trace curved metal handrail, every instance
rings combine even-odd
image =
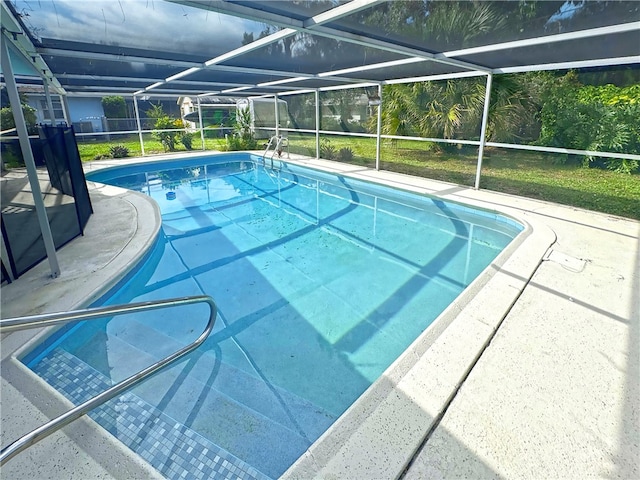
[[[127,313],[147,311],[173,306],[187,305],[197,303],[207,303],[210,308],[210,314],[208,322],[204,330],[195,341],[104,391],[11,443],[0,451],[0,466],[24,450],[114,397],[123,391],[195,349],[205,341],[213,329],[217,313],[217,307],[213,299],[209,296],[192,296],[156,301],[152,301],[113,306],[93,308],[64,312],[37,315],[0,320],[0,333],[61,324],[78,320],[90,320]]]

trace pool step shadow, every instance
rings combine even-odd
[[[198,350],[177,363],[150,378],[135,388],[133,392],[147,403],[184,425],[215,441],[220,446],[252,464],[260,466],[267,474],[278,476],[318,437],[333,423],[336,417],[310,402],[282,389],[265,383],[262,379],[218,360],[219,352]],[[116,382],[181,347],[180,343],[149,326],[129,319],[125,327],[118,330],[116,334],[99,331],[74,353],[87,360],[93,368],[108,374]],[[127,359],[125,366],[120,362],[109,365],[111,359]]]

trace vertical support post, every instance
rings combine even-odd
[[[136,121],[141,149],[141,155],[145,157],[145,152],[141,125],[138,104],[136,95],[133,95],[134,108],[136,119]]]
[[[279,107],[279,99],[277,94],[274,95],[275,109],[275,133],[276,137],[278,137],[280,133],[280,128]]]
[[[204,127],[200,99],[199,97],[196,97],[197,99],[198,115],[200,127],[200,133],[201,137],[202,149],[203,151],[206,150],[205,145],[204,131]]]
[[[319,95],[319,91],[317,88],[315,91],[315,109],[316,131],[316,159],[320,159],[320,138],[319,134],[320,126],[320,108]]]
[[[61,100],[63,111],[64,118],[67,125],[70,126],[72,125],[70,112],[67,95],[61,95]]]
[[[42,77],[44,89],[45,97],[47,105],[49,115],[49,119],[51,123],[51,126],[56,126],[56,119],[50,92],[47,77]]]
[[[476,174],[474,189],[479,189],[482,164],[485,143],[486,141],[486,130],[488,119],[493,73],[488,73],[487,78],[485,96],[484,108],[482,120],[481,131]]]
[[[56,278],[61,274],[53,239],[40,186],[36,167],[29,139],[18,91],[9,56],[8,45],[9,41],[3,33],[2,51],[0,57],[1,65],[11,106],[28,177],[32,191],[35,208],[44,243],[52,277]]]
[[[376,170],[380,170],[380,163],[381,141],[381,134],[382,112],[382,84],[378,84],[378,95],[380,102],[377,108],[377,125],[376,148]]]

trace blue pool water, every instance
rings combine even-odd
[[[277,478],[348,408],[498,254],[523,229],[519,223],[496,214],[283,163],[266,169],[258,156],[228,154],[166,163],[150,163],[95,172],[89,179],[144,192],[160,203],[163,220],[162,236],[143,264],[100,303],[114,304],[200,294],[211,294],[220,308],[214,332],[202,346],[185,359],[93,412],[90,416],[169,478]],[[197,305],[82,323],[56,333],[22,360],[74,402],[80,402],[194,339],[206,324],[207,306]]]

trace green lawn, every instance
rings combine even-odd
[[[580,165],[560,163],[561,157],[557,155],[533,152],[486,148],[480,183],[481,188],[559,203],[640,220],[640,174],[629,175],[596,168],[585,168]],[[388,141],[383,143],[381,150],[381,169],[470,186],[475,184],[477,153],[476,148],[446,153],[435,151],[431,142],[399,141],[394,144]],[[375,139],[336,137],[329,139],[336,150],[349,146],[354,151],[354,158],[350,163],[375,167]],[[315,138],[291,138],[292,151],[307,153],[315,149]]]
[[[108,155],[110,147],[114,145],[124,145],[129,151],[129,156],[135,157],[142,155],[139,139],[137,135],[118,136],[114,135],[110,141],[104,140],[97,140],[78,138],[78,148],[82,162],[93,160],[102,155]],[[144,134],[143,137],[146,155],[159,154],[165,153],[164,149],[161,143],[150,134]],[[205,139],[205,148],[208,150],[219,150],[224,143],[224,139]],[[199,136],[193,137],[193,150],[201,150],[201,140]],[[183,152],[188,150],[182,144],[176,143],[176,152]]]
[[[558,155],[502,149],[485,149],[481,181],[481,188],[559,203],[640,220],[640,174],[628,175],[595,168],[587,168],[574,164],[562,164]],[[468,148],[445,153],[437,151],[430,142],[400,141],[393,143],[385,141],[381,150],[381,168],[387,170],[470,186],[475,182],[477,148]],[[331,136],[330,141],[336,152],[343,148],[350,148],[354,155],[349,163],[371,167],[375,166],[375,139]],[[121,144],[128,148],[131,156],[141,155],[138,137],[134,135],[126,138],[117,138],[109,142],[79,142],[78,147],[83,161],[92,160],[97,156],[107,154],[110,145]],[[289,134],[291,152],[315,156],[315,135],[299,135]],[[145,154],[165,153],[160,142],[147,135],[145,141]],[[205,139],[206,150],[220,150],[225,143],[219,139]],[[193,138],[193,149],[200,150],[201,146],[200,137]],[[177,151],[186,151],[182,145],[177,145]]]

